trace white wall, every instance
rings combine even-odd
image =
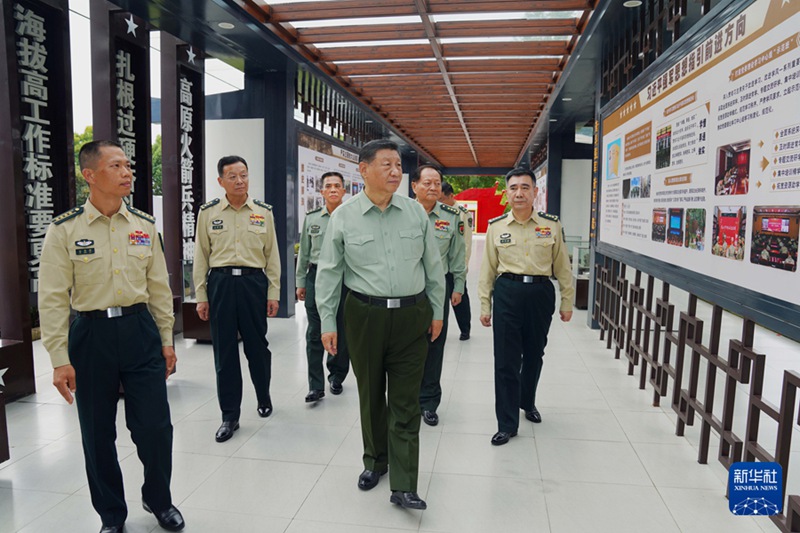
[[[265,170],[264,147],[264,119],[238,119],[236,120],[206,120],[205,125],[205,197],[205,201],[224,195],[224,191],[218,183],[216,166],[219,159],[227,155],[237,155],[242,157],[247,161],[250,177],[249,195],[254,198],[271,204],[277,200],[271,202],[264,197],[265,187],[264,178]]]
[[[567,236],[581,236],[583,240],[588,240],[589,234],[591,199],[591,160],[570,160],[564,159],[562,163],[561,200],[561,219]]]

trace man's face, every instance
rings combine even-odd
[[[511,204],[513,209],[520,209],[525,210],[532,208],[536,194],[536,189],[532,177],[528,175],[514,176],[510,178],[507,184],[507,194],[508,200]]]
[[[223,167],[223,175],[218,177],[218,181],[225,191],[227,197],[234,197],[243,195],[248,193],[249,187],[249,176],[247,166],[241,162],[236,162]]]
[[[113,146],[105,146],[100,148],[99,155],[91,166],[82,171],[84,177],[94,191],[106,195],[122,198],[130,195],[133,179],[130,162],[121,148]]]
[[[335,205],[341,203],[344,193],[344,189],[342,181],[338,176],[328,176],[323,181],[321,185],[321,194],[326,202]]]
[[[388,149],[382,149],[377,152],[373,160],[369,163],[362,161],[359,165],[359,170],[365,182],[365,187],[368,192],[392,194],[397,190],[401,182],[402,176],[402,168],[400,156],[397,151]]]
[[[429,168],[421,170],[420,179],[416,182],[412,182],[412,188],[416,196],[422,201],[429,202],[438,200],[441,196],[442,184],[440,175],[436,170]]]

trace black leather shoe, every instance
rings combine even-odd
[[[238,421],[234,420],[235,421],[223,421],[221,425],[217,431],[215,436],[215,440],[220,443],[228,440],[232,437],[234,432],[239,429],[239,425]]]
[[[272,414],[273,410],[273,405],[272,407],[271,399],[268,399],[267,403],[263,404],[259,404],[257,407],[257,411],[260,417],[264,418],[268,417]]]
[[[419,497],[416,492],[412,492],[392,491],[390,498],[391,503],[399,505],[404,508],[408,509],[423,510],[427,508],[426,502]]]
[[[512,432],[499,432],[495,433],[491,440],[492,445],[498,446],[506,444],[511,438],[517,435],[517,430]]]
[[[535,406],[529,411],[525,411],[525,418],[530,421],[534,423],[541,423],[542,421],[541,415]]]
[[[425,423],[430,426],[435,426],[439,423],[439,419],[438,414],[432,411],[424,410],[422,414],[422,418]]]
[[[160,527],[169,531],[181,531],[185,526],[185,522],[179,510],[175,506],[171,506],[165,510],[160,512],[153,512],[148,505],[143,502],[143,506],[144,510],[155,515],[156,518]]]
[[[358,481],[358,485],[359,489],[367,491],[372,489],[378,484],[380,477],[386,474],[389,468],[384,468],[381,472],[373,471],[365,469],[360,475]]]
[[[316,402],[322,399],[325,395],[324,390],[312,390],[305,396],[305,403],[311,403]]]
[[[468,340],[470,338],[470,334],[468,333],[461,333],[459,340],[462,341]]]
[[[341,394],[343,390],[343,386],[339,381],[335,380],[330,380],[330,390],[332,394],[337,395]]]
[[[123,529],[124,525],[120,525],[118,526],[103,526],[100,531],[100,533],[123,533]]]

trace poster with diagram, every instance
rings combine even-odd
[[[800,225],[800,16],[800,3],[781,0],[758,0],[722,24],[709,37],[658,74],[639,93],[603,117],[600,157],[603,163],[598,223],[600,241],[789,302],[800,302],[800,278],[796,271]]]

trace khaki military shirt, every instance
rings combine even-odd
[[[539,275],[548,276],[555,275],[559,284],[561,298],[560,311],[572,311],[573,305],[574,288],[568,254],[563,238],[562,227],[558,217],[540,212],[533,212],[530,218],[522,222],[516,220],[511,212],[491,220],[487,229],[485,251],[479,278],[479,295],[481,303],[481,315],[491,315],[491,297],[497,276],[506,272],[521,275]]]
[[[464,224],[464,238],[466,250],[465,260],[468,272],[472,249],[472,240],[474,229],[474,223],[472,213],[463,205],[456,203],[456,205],[460,212],[461,220]]]
[[[269,300],[279,300],[281,267],[272,207],[249,196],[244,206],[237,210],[230,205],[225,196],[206,203],[201,206],[197,222],[196,239],[193,272],[197,302],[207,302],[207,276],[210,269],[220,267],[246,267],[264,269],[269,283],[267,296]]]
[[[342,279],[348,288],[366,295],[382,297],[401,297],[415,295],[425,291],[432,307],[434,320],[442,320],[445,293],[444,276],[440,254],[433,235],[433,228],[424,209],[414,200],[396,194],[383,212],[368,198],[365,192],[361,192],[337,208],[331,216],[320,256],[316,280],[316,302],[322,320],[322,332],[336,332],[336,314],[340,300]]]
[[[126,307],[141,303],[147,304],[159,330],[163,346],[173,346],[173,303],[162,245],[152,217],[123,203],[110,219],[103,214],[88,200],[83,206],[74,209],[56,218],[49,228],[44,243],[40,262],[39,285],[39,308],[43,342],[55,367],[69,364],[67,344],[70,306],[77,311],[105,310],[111,307]]]
[[[326,207],[320,207],[306,213],[303,224],[297,261],[296,278],[296,287],[301,288],[306,288],[306,276],[309,263],[318,264],[324,236],[330,219],[330,214]]]
[[[466,280],[466,270],[465,249],[463,237],[465,229],[458,209],[437,201],[428,216],[433,229],[433,233],[440,253],[443,269],[447,273],[453,274],[454,280],[454,292],[463,294]]]

